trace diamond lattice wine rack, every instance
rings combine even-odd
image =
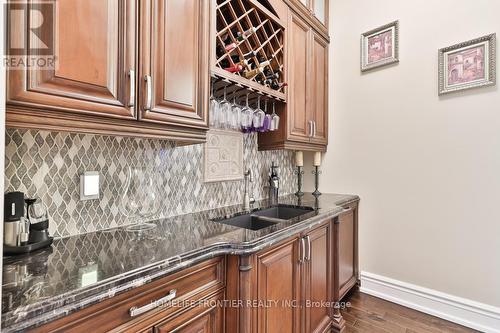
[[[216,0],[215,60],[212,67],[212,75],[228,84],[233,84],[244,90],[265,95],[270,98],[284,102],[286,101],[285,90],[287,86],[284,67],[284,38],[285,28],[268,3],[264,0],[260,2],[256,0]]]

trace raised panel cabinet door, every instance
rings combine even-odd
[[[257,272],[257,293],[259,303],[271,305],[268,307],[259,306],[257,309],[257,332],[264,333],[289,332],[289,333],[300,332],[300,319],[301,311],[297,304],[299,304],[301,284],[300,267],[298,256],[298,240],[293,240],[258,257]]]
[[[141,79],[139,92],[141,105],[140,120],[196,128],[208,128],[207,118],[209,81],[209,20],[210,16],[209,7],[210,0],[143,0],[141,4],[141,39],[140,55]]]
[[[311,71],[311,84],[312,86],[310,91],[311,95],[309,107],[313,107],[310,110],[311,116],[314,122],[313,134],[311,140],[311,142],[318,144],[328,144],[328,48],[329,44],[322,37],[315,33],[312,34]]]
[[[306,308],[306,333],[320,333],[324,332],[326,328],[330,326],[331,310],[327,305],[332,299],[333,285],[331,261],[331,224],[327,224],[309,233],[306,237],[307,242],[306,247],[306,273],[307,279],[306,298],[308,301]]]
[[[311,133],[312,129],[310,116],[308,114],[308,102],[307,94],[311,80],[308,69],[310,42],[310,28],[305,21],[297,15],[290,11],[288,38],[288,75],[289,81],[287,110],[288,116],[288,125],[289,129],[288,138],[290,140],[309,143]]]
[[[190,310],[174,318],[169,319],[165,322],[154,327],[154,333],[219,333],[223,332],[223,307],[221,306],[223,298],[223,293],[219,293],[218,295],[205,301],[200,301],[201,306],[196,306]],[[203,304],[209,304],[208,306],[204,306]]]
[[[134,97],[135,44],[136,10],[134,0],[89,0],[83,1],[65,0],[51,1],[52,6],[42,5],[40,1],[28,0],[28,8],[43,15],[44,23],[37,31],[44,45],[52,45],[56,59],[55,66],[50,69],[12,70],[8,72],[7,103],[13,106],[29,107],[38,111],[42,114],[45,110],[123,118],[135,118]],[[9,39],[18,41],[29,35],[33,29],[40,25],[35,20],[11,16]],[[37,52],[31,45],[27,51],[28,56],[36,56]]]
[[[339,294],[341,298],[355,283],[357,278],[356,275],[356,262],[355,249],[356,245],[355,222],[354,210],[349,210],[349,211],[339,216],[339,252],[338,258],[339,272]]]

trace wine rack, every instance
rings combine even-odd
[[[212,75],[228,83],[232,83],[241,88],[264,95],[277,100],[286,101],[285,94],[286,87],[284,61],[284,38],[285,28],[266,1],[262,3],[256,0],[216,0],[215,60],[213,64]]]

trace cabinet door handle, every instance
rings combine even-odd
[[[135,99],[135,71],[132,69],[130,69],[128,74],[129,78],[129,101],[128,106],[130,107],[134,107]]]
[[[304,262],[305,250],[305,240],[302,236],[302,238],[300,238],[300,246],[299,251],[300,249],[299,258],[299,263],[303,263]]]
[[[169,292],[169,294],[162,298],[154,301],[148,304],[141,307],[133,307],[129,309],[129,313],[131,317],[133,317],[137,316],[154,309],[160,306],[165,305],[163,304],[172,300],[176,297],[176,293],[177,291],[178,290],[174,289]]]
[[[312,137],[313,135],[313,122],[311,121],[309,121],[309,135],[307,136]]]
[[[316,121],[313,121],[313,135],[314,139],[316,137],[317,129],[316,125]]]
[[[152,104],[152,80],[150,75],[146,75],[145,77],[146,87],[146,99],[144,109],[147,111],[151,110]]]
[[[308,236],[305,237],[305,238],[307,241],[307,254],[305,258],[305,261],[310,261],[311,259],[311,242],[309,234]]]

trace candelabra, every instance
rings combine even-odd
[[[296,196],[300,198],[304,196],[304,192],[302,190],[302,181],[304,173],[303,168],[304,167],[298,166],[297,165],[297,170],[294,171],[294,172],[297,176],[298,190],[295,194]]]
[[[319,171],[319,166],[315,166],[313,172],[312,170],[312,174],[314,174],[315,178],[315,191],[311,194],[314,195],[316,197],[320,196],[322,194],[319,190],[319,175],[322,173],[320,169]]]

